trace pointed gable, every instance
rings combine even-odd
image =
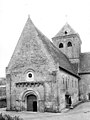
[[[68,35],[72,34],[76,34],[76,33],[67,22],[62,28],[55,36],[56,37]]]
[[[38,39],[38,34],[34,25],[31,19],[30,18],[29,16],[28,18],[25,25],[20,37],[15,49],[10,61],[8,65],[8,68],[11,69],[19,67],[23,67],[24,66],[31,61],[28,60],[32,58],[32,59],[33,63],[35,60],[33,60],[35,58],[35,54],[33,57],[33,52],[36,50],[40,52],[39,50],[40,48],[40,44],[39,46],[38,41],[39,37]]]
[[[18,68],[23,67],[26,65],[30,66],[30,64],[37,64],[39,67],[39,63],[40,65],[45,64],[43,65],[47,64],[46,59],[47,59],[46,56],[48,55],[44,54],[45,50],[46,50],[49,55],[56,64],[59,63],[59,66],[74,74],[74,72],[70,63],[67,57],[53,45],[53,43],[42,33],[37,29],[29,17],[28,19],[23,30],[21,35],[14,52],[8,66],[9,71],[10,70]],[[41,49],[43,45],[44,47],[44,48],[42,51]]]

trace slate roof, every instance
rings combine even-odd
[[[78,63],[71,63],[73,69],[76,74],[78,74]]]
[[[61,29],[54,37],[64,36],[73,34],[77,34],[76,33],[68,23],[66,23]]]
[[[56,63],[59,63],[60,67],[61,67],[74,74],[75,74],[75,72],[72,67],[68,59],[61,51],[57,49],[55,45],[44,35],[43,36],[43,32],[42,34],[36,27],[36,29],[38,33],[39,38],[40,38],[48,51]]]
[[[26,39],[31,40],[29,39],[33,39],[40,40],[38,39],[42,40],[42,42],[47,50],[50,54],[54,60],[56,62],[54,63],[59,63],[60,67],[61,67],[74,74],[76,73],[74,72],[70,63],[68,59],[62,52],[58,50],[50,40],[42,33],[37,29],[31,20],[30,17],[29,17],[26,23],[20,38],[18,42],[12,57],[9,64],[10,67],[10,64],[14,63],[16,58],[18,54],[19,49],[18,48],[22,47],[20,46],[22,43],[23,40],[25,42]]]
[[[79,69],[79,73],[86,73],[90,72],[90,53],[81,53],[80,56],[80,60]]]

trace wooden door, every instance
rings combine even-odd
[[[34,95],[31,95],[27,96],[27,111],[37,111],[37,97]]]
[[[33,111],[36,112],[37,110],[37,101],[33,101]]]

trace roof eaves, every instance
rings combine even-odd
[[[56,39],[65,38],[70,38],[71,36],[72,35],[72,37],[74,37],[78,34],[76,33],[77,34],[72,34],[67,35],[59,36],[51,38],[53,39],[58,38]]]
[[[64,68],[60,66],[59,65],[59,69],[61,69],[70,74],[80,79],[80,76],[76,74],[72,73],[74,72],[69,71]]]

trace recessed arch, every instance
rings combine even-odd
[[[23,74],[27,74],[29,72],[34,72],[32,73],[36,72],[32,69],[30,68],[26,69],[25,70],[23,73]]]
[[[72,43],[70,41],[67,43],[67,47],[71,47],[72,45]]]
[[[19,98],[19,100],[23,101],[22,102],[22,106],[23,104],[26,111],[31,111],[35,112],[40,110],[40,107],[39,102],[41,99],[40,93],[38,91],[31,89],[33,90],[26,90],[22,92]],[[31,104],[31,106],[33,108],[29,109],[28,105],[29,107]]]
[[[35,73],[35,71],[34,70],[29,68],[30,69],[26,69],[23,74],[24,74],[25,80],[28,81],[34,81]]]
[[[26,99],[24,98],[31,94],[35,95],[36,97],[37,95],[37,99],[40,100],[40,96],[38,92],[36,91],[31,90],[28,90],[24,91],[21,95],[22,102],[23,101]]]
[[[60,43],[59,46],[59,48],[63,48],[63,43]]]

